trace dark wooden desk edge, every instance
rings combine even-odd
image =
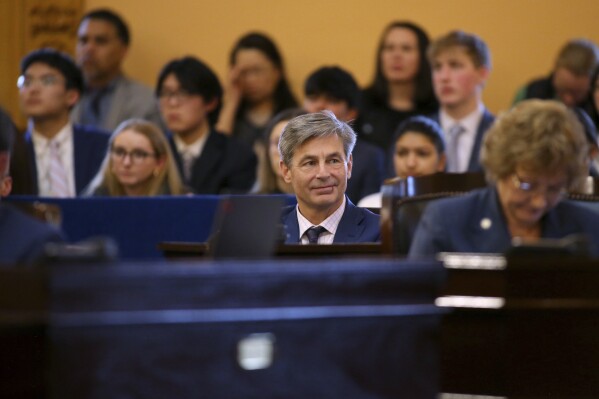
[[[297,255],[301,256],[310,255],[345,255],[354,254],[373,255],[382,254],[382,247],[380,243],[353,243],[349,244],[315,245],[287,244],[281,244],[276,248],[275,256],[293,256]],[[208,252],[208,243],[186,242],[160,242],[157,246],[163,253],[166,259],[177,258],[185,258],[202,257]]]

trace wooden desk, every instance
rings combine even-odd
[[[597,397],[599,391],[599,261],[570,258],[535,258],[507,259],[496,256],[452,256],[446,259],[448,278],[443,295],[436,303],[452,310],[444,319],[441,332],[441,387],[444,392],[490,395],[513,398],[548,397],[568,398],[577,397]]]
[[[380,243],[359,243],[357,244],[310,245],[290,244],[282,244],[277,247],[275,257],[309,256],[338,255],[338,256],[363,255],[377,255],[382,253],[382,247]],[[158,249],[162,251],[166,259],[195,258],[206,256],[208,249],[208,243],[179,242],[165,242],[158,244]]]

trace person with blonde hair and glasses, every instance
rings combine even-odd
[[[110,139],[108,152],[98,173],[86,191],[86,195],[97,196],[142,196],[175,195],[185,194],[189,191],[183,185],[169,145],[166,138],[160,129],[153,123],[140,119],[131,119],[121,123],[114,132]]]
[[[464,252],[493,253],[502,252],[510,248],[514,238],[533,243],[542,238],[558,239],[575,234],[583,234],[588,236],[593,256],[599,256],[599,213],[565,198],[567,192],[576,190],[588,175],[588,144],[582,127],[574,113],[563,104],[555,101],[529,100],[520,103],[500,117],[489,131],[482,148],[481,159],[490,186],[462,196],[432,202],[426,209],[418,227],[410,249],[410,257],[433,256],[439,252]]]

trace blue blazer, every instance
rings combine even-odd
[[[99,170],[102,163],[107,152],[110,133],[88,126],[78,125],[73,125],[73,142],[75,185],[75,190],[78,195],[84,190]],[[25,135],[26,144],[28,151],[31,167],[32,175],[31,177],[35,195],[39,195],[38,178],[38,173],[34,148],[32,139],[31,132],[27,131]]]
[[[62,242],[63,238],[60,232],[51,226],[35,219],[17,210],[9,205],[0,203],[0,266],[20,264],[29,264],[33,262],[42,255],[44,246],[48,242]]]
[[[427,207],[417,229],[410,248],[409,257],[433,256],[439,252],[501,253],[511,247],[511,236],[508,230],[495,187],[491,187],[473,191],[465,196],[433,201]],[[598,246],[599,240],[599,213],[573,201],[563,200],[542,218],[542,238],[562,238],[571,234],[587,234],[593,247],[591,249],[594,256],[599,256]]]
[[[257,159],[251,147],[235,138],[231,138],[211,129],[207,138],[201,154],[192,166],[191,179],[185,183],[195,194],[238,194],[247,193],[252,187],[256,178],[256,171]],[[182,160],[174,142],[172,135],[169,135],[170,145],[182,177]]]
[[[349,243],[380,242],[380,217],[366,209],[357,207],[347,198],[344,212],[338,226],[333,243]],[[282,223],[286,226],[287,236],[285,243],[300,243],[299,230],[299,226],[297,216],[297,205],[285,207],[282,214]]]
[[[480,122],[477,131],[475,139],[470,156],[467,172],[482,172],[483,170],[480,164],[480,155],[483,139],[487,130],[491,127],[496,117],[492,114],[485,108]],[[439,123],[440,123],[440,116],[438,112],[437,114],[433,115],[432,119]]]

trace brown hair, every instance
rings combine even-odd
[[[518,165],[522,166],[534,173],[549,174],[562,171],[566,173],[568,188],[575,189],[588,174],[588,146],[582,126],[575,115],[562,103],[550,100],[528,100],[521,102],[498,118],[485,137],[481,154],[481,162],[485,169],[488,181],[495,182],[514,173]]]
[[[570,41],[563,46],[559,53],[555,63],[555,69],[560,68],[564,68],[578,76],[591,76],[599,60],[599,51],[596,45],[591,41],[584,39],[576,39]]]
[[[477,68],[484,67],[491,70],[491,58],[489,50],[485,42],[479,37],[473,34],[472,34],[457,30],[449,33],[433,41],[430,45],[427,53],[430,63],[433,64],[435,59],[439,56],[439,54],[449,49],[460,47],[464,49],[469,57]]]

